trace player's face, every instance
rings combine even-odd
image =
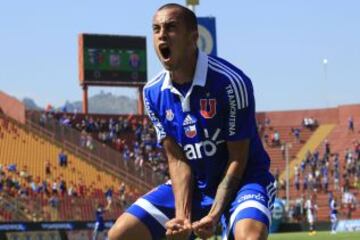
[[[169,8],[158,11],[153,18],[153,41],[155,50],[162,64],[167,70],[172,71],[178,70],[186,67],[189,62],[189,57],[195,56],[197,36],[197,32],[195,31],[188,30],[180,9],[176,8]]]

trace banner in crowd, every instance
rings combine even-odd
[[[77,221],[72,222],[68,221],[70,222],[27,222],[15,223],[17,222],[11,223],[0,223],[0,232],[14,232],[37,231],[41,231],[62,230],[66,230],[66,231],[86,229],[93,229],[94,227],[94,222],[85,222],[87,221],[81,222],[75,222]],[[103,224],[105,224],[105,228],[109,229],[112,225],[115,222],[111,221],[107,221]]]
[[[336,231],[341,232],[347,232],[360,231],[360,219],[355,219],[353,220],[339,220],[339,221],[336,227]]]
[[[38,239],[45,240],[61,240],[61,237],[59,232],[57,231],[37,231],[33,232],[10,232],[6,233],[6,236],[7,240],[40,240]]]
[[[274,202],[274,207],[272,213],[272,224],[271,222],[270,232],[273,233],[278,231],[279,227],[283,220],[285,211],[285,207],[281,199],[276,198]]]
[[[88,240],[93,238],[93,230],[76,230],[74,231],[68,231],[66,232],[67,240]],[[107,231],[104,231],[99,233],[97,239],[106,239],[107,233]]]

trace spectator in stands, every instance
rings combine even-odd
[[[328,176],[327,174],[323,174],[322,177],[322,188],[325,193],[329,192],[328,191]]]
[[[353,117],[350,115],[348,119],[348,130],[352,132],[354,132],[354,124]]]
[[[58,184],[56,180],[54,180],[52,186],[52,192],[53,194],[57,194],[58,192]]]
[[[17,165],[14,163],[10,163],[12,164],[8,164],[7,169],[9,172],[16,172],[17,170]]]
[[[47,181],[46,180],[42,180],[42,181],[39,187],[39,191],[46,194],[46,195],[50,195],[50,190],[49,192],[48,186],[49,186]]]
[[[265,127],[268,128],[270,127],[271,122],[270,118],[266,117],[264,121]]]
[[[107,208],[110,208],[112,203],[113,192],[113,188],[112,187],[108,187],[104,194],[107,201]]]
[[[46,160],[45,165],[45,175],[47,176],[51,175],[51,165],[49,160]]]
[[[87,135],[86,138],[86,146],[89,150],[93,150],[94,149],[93,140],[91,136],[92,135]]]
[[[49,205],[53,208],[58,208],[59,204],[59,199],[56,193],[53,193],[49,200]]]
[[[47,116],[45,112],[42,112],[40,116],[39,122],[42,127],[44,127],[47,122]]]
[[[81,130],[80,141],[80,145],[81,147],[85,147],[86,146],[87,138],[87,133],[83,130],[82,132]]]
[[[297,143],[300,143],[301,142],[300,137],[301,130],[298,128],[292,128],[291,131],[295,139],[296,144]]]
[[[60,203],[60,201],[57,195],[57,193],[53,193],[50,198],[49,197],[48,203],[50,207],[51,220],[54,221],[58,221],[58,211]]]
[[[324,151],[327,156],[330,156],[331,152],[331,147],[330,143],[328,139],[325,139],[324,144]]]
[[[303,183],[303,191],[306,192],[308,188],[308,180],[307,176],[304,176]]]
[[[306,166],[306,160],[304,159],[305,160],[301,161],[300,167],[301,171],[301,175],[304,176],[305,174],[304,175]]]
[[[67,167],[68,162],[68,158],[66,153],[65,153],[63,149],[62,148],[58,156],[58,158],[59,166],[62,167]]]
[[[22,170],[19,172],[19,176],[25,180],[27,180],[29,178],[29,174],[27,168],[27,166],[23,166]]]
[[[67,185],[65,180],[63,179],[61,179],[59,183],[59,190],[62,197],[64,197],[67,192]]]
[[[29,182],[29,184],[30,188],[33,193],[38,193],[38,189],[39,189],[36,183],[33,179],[32,177]]]
[[[120,138],[117,138],[115,142],[115,147],[119,152],[123,152],[125,145],[125,140]]]
[[[298,191],[300,190],[300,182],[299,177],[300,176],[296,175],[294,177],[294,184],[297,192]]]
[[[132,153],[131,152],[128,146],[129,145],[125,145],[124,150],[122,156],[122,158],[126,167],[130,166],[129,165],[129,162],[131,158]]]
[[[280,146],[280,132],[279,134],[278,130],[275,130],[272,136],[272,145],[275,146]]]
[[[74,185],[72,181],[70,181],[70,186],[69,184],[68,190],[67,192],[68,196],[73,197],[71,196],[75,197],[77,196],[77,195]]]
[[[71,121],[70,117],[65,114],[59,119],[61,120],[59,120],[61,125],[68,127],[71,127]]]
[[[281,154],[283,159],[285,160],[286,156],[286,143],[283,141],[281,144],[280,148]]]
[[[96,208],[95,217],[96,215],[96,221],[94,227],[92,238],[92,240],[97,240],[99,235],[99,233],[103,232],[105,230],[104,217],[104,213],[110,209],[108,207],[104,208],[102,204],[98,204]]]
[[[340,189],[339,183],[340,181],[340,175],[339,170],[335,170],[337,171],[334,171],[334,190],[337,191]]]
[[[300,176],[299,168],[298,164],[295,164],[294,169],[294,175],[296,176]]]
[[[280,171],[279,168],[276,168],[274,173],[274,177],[277,183],[278,182],[279,182]]]
[[[263,136],[263,140],[266,145],[268,146],[269,144],[269,135],[267,131],[265,131]]]
[[[353,193],[350,192],[349,189],[345,188],[342,196],[342,200],[343,206],[346,212],[346,217],[347,219],[351,219],[352,213],[352,211],[354,211],[356,204],[356,200],[353,194]]]
[[[305,117],[303,120],[303,126],[311,130],[315,129],[318,125],[318,123],[316,119],[312,117]]]
[[[143,176],[144,174],[144,157],[142,153],[143,152],[140,152],[135,154],[135,167],[137,171],[140,171],[140,176]]]
[[[21,183],[20,189],[19,187],[18,193],[20,196],[20,198],[26,199],[29,195],[29,193],[27,187],[25,183],[23,183],[22,185]]]
[[[126,186],[124,182],[122,182],[119,188],[119,198],[121,207],[124,208],[127,206],[126,191]]]
[[[301,222],[303,217],[303,212],[304,198],[302,193],[301,196],[298,198],[296,198],[295,203],[294,215],[294,219],[299,222]]]

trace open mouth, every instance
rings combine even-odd
[[[164,60],[168,60],[171,56],[171,51],[169,47],[167,46],[160,46],[159,50],[160,50],[161,55]]]

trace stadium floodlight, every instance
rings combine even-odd
[[[195,12],[195,6],[199,5],[199,0],[186,0],[186,4],[188,8],[194,12]]]
[[[327,68],[328,64],[328,59],[326,58],[323,59],[323,63],[324,79],[324,92],[323,90],[325,97],[326,106],[328,109],[329,105],[329,100],[327,94],[328,96],[327,92],[328,78],[327,74],[328,76],[327,70],[328,72]]]

